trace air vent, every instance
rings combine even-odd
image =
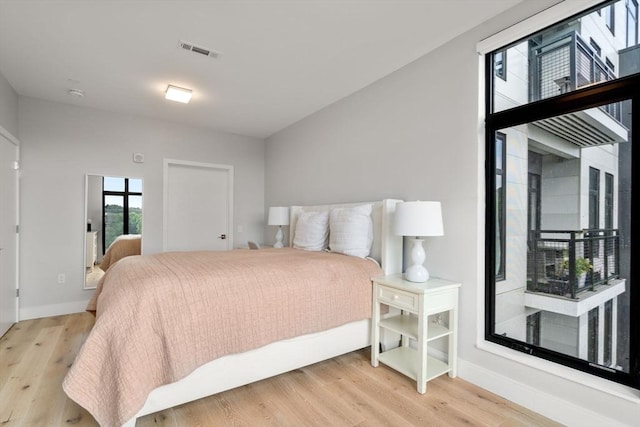
[[[180,40],[179,45],[182,49],[196,53],[216,59],[221,55],[221,53],[201,46],[198,46],[192,43]]]

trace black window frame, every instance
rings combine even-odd
[[[495,79],[493,53],[503,50],[521,41],[517,40],[510,44],[485,55],[485,99],[486,103],[485,136],[486,175],[485,208],[485,240],[485,340],[514,350],[519,351],[640,390],[640,310],[630,310],[628,319],[630,331],[629,336],[629,363],[628,372],[602,367],[584,360],[527,343],[495,332],[496,308],[495,234],[496,214],[495,209],[496,167],[495,138],[496,132],[516,126],[548,118],[623,101],[630,100],[632,115],[631,124],[633,129],[640,129],[640,73],[582,88],[550,98],[532,102],[505,110],[493,112],[493,90]],[[637,212],[639,212],[638,197],[632,198],[630,226],[633,233],[640,225]],[[630,307],[640,306],[640,292],[629,286]],[[636,149],[631,154],[632,170],[640,171],[640,150]],[[636,259],[640,254],[640,240],[630,247],[630,259]],[[638,263],[631,263],[630,277],[639,277]],[[640,189],[639,174],[632,174],[630,180],[633,186]],[[593,12],[597,8],[593,8],[585,12]]]

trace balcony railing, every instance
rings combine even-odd
[[[532,79],[532,89],[530,93],[531,101],[536,101],[572,91],[584,86],[616,79],[617,77],[599,57],[584,39],[577,32],[571,31],[541,46],[532,49],[533,62]],[[600,108],[620,123],[621,118],[620,103],[613,103]]]
[[[606,284],[613,279],[619,277],[619,234],[617,229],[597,229],[593,230],[567,231],[550,230],[531,232],[529,241],[527,269],[527,291],[541,292],[573,299],[585,291],[594,291],[596,286]]]

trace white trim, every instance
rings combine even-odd
[[[227,201],[228,205],[227,220],[227,250],[232,250],[234,246],[234,236],[233,232],[234,228],[234,218],[233,214],[234,202],[234,166],[230,165],[198,162],[172,159],[164,159],[163,174],[163,251],[167,251],[167,225],[167,209],[168,173],[170,165],[177,165],[216,169],[226,171],[228,175]]]
[[[489,391],[563,424],[571,426],[622,426],[620,422],[610,418],[599,412],[594,411],[564,399],[554,394],[547,393],[543,390],[515,380],[511,377],[486,368],[463,359],[458,359],[458,373],[459,377]]]
[[[635,404],[640,405],[640,391],[624,385],[598,377],[592,374],[584,372],[528,354],[512,350],[504,346],[486,341],[482,341],[477,344],[478,349],[541,371],[583,386],[608,394]]]
[[[19,314],[21,320],[25,320],[71,314],[84,312],[90,299],[87,300],[45,305],[30,307],[25,307],[21,308]]]
[[[479,54],[484,55],[492,51],[503,47],[530,35],[548,26],[568,18],[602,2],[604,0],[565,0],[507,28],[477,43],[476,49]]]
[[[21,320],[19,291],[20,287],[20,203],[20,160],[21,150],[20,141],[7,130],[4,127],[0,126],[0,136],[15,146],[15,157],[14,157],[16,173],[15,182],[15,189],[16,193],[15,200],[15,225],[18,231],[15,234],[15,286],[16,291],[15,304],[15,324]]]

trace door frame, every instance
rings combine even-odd
[[[4,127],[0,126],[0,137],[5,139],[16,147],[16,155],[14,167],[17,172],[16,180],[15,184],[16,188],[16,197],[15,201],[16,213],[15,223],[16,228],[15,239],[15,287],[16,291],[15,304],[15,323],[19,322],[20,318],[19,288],[20,262],[19,253],[20,255],[20,235],[19,231],[20,217],[20,175],[19,171],[20,165],[20,141],[8,131]]]
[[[172,165],[176,165],[190,167],[205,168],[226,171],[228,180],[227,191],[227,250],[233,249],[234,245],[233,220],[233,207],[234,181],[233,183],[234,173],[234,167],[231,165],[207,163],[172,159],[164,159],[163,174],[163,251],[167,251],[168,241],[167,242],[168,234],[167,212],[168,206],[168,189],[169,169]]]

